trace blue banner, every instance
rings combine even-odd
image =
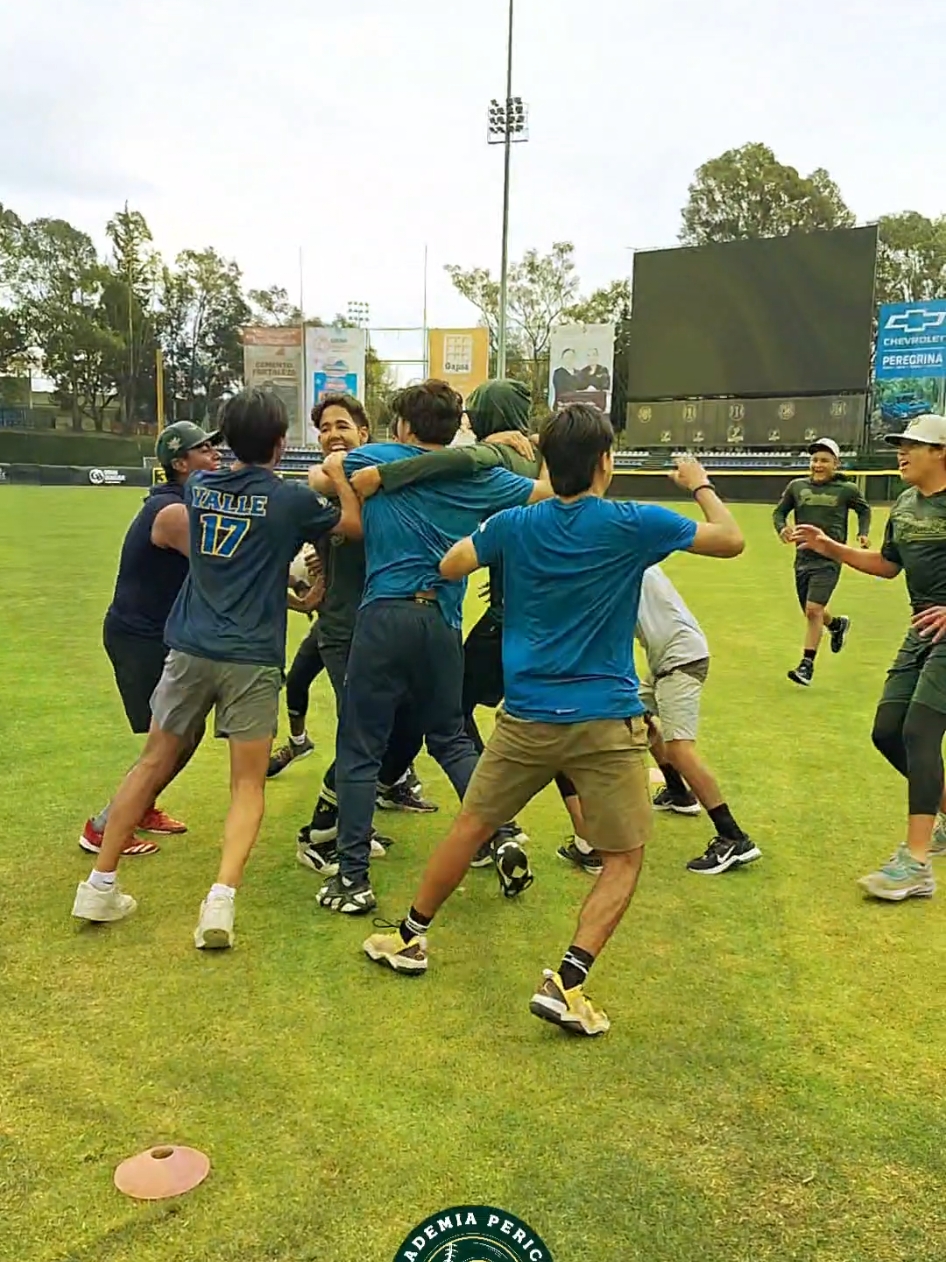
[[[877,381],[904,380],[923,378],[946,378],[946,300],[938,299],[926,302],[891,304],[880,307],[874,377]]]

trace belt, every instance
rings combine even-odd
[[[432,591],[424,591],[422,592],[417,592],[407,598],[415,603],[424,604],[435,604],[437,600],[436,593]]]

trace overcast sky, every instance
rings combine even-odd
[[[475,323],[475,314],[450,288],[443,264],[486,265],[498,273],[501,217],[502,149],[486,145],[486,104],[504,93],[507,0],[74,0],[3,5],[0,44],[0,199],[24,217],[63,216],[101,240],[105,220],[126,199],[145,214],[163,253],[209,245],[240,261],[250,285],[282,284],[299,293],[299,248],[303,248],[306,311],[330,316],[352,299],[370,303],[372,324],[422,324],[424,246],[429,246],[429,322],[442,325]],[[516,0],[514,89],[530,106],[531,140],[513,150],[511,252],[571,239],[585,290],[629,272],[628,249],[674,244],[690,178],[700,162],[747,141],[763,141],[802,172],[826,166],[861,221],[907,207],[932,215],[946,211],[939,83],[946,72],[946,0],[641,0]]]

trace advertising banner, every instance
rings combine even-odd
[[[360,328],[316,327],[306,327],[305,353],[306,363],[306,388],[305,409],[307,442],[313,445],[318,441],[309,419],[312,407],[328,393],[348,393],[364,402],[365,392],[366,331]]]
[[[549,406],[554,411],[571,402],[582,401],[591,403],[606,413],[610,413],[613,372],[615,329],[613,324],[593,325],[562,325],[552,329],[550,347]]]
[[[445,381],[466,399],[473,390],[488,379],[489,366],[489,338],[487,328],[471,328],[467,329],[429,329],[428,334],[428,352],[429,374],[431,378]]]
[[[298,327],[281,328],[253,327],[242,329],[244,352],[244,380],[247,388],[260,388],[274,392],[284,400],[289,416],[289,442],[299,443],[303,441],[304,433],[302,422],[302,330]]]
[[[928,412],[943,413],[946,399],[946,300],[939,299],[921,302],[881,305],[878,318],[874,370],[874,406],[871,418],[871,436],[875,443],[882,443],[884,433],[898,432],[914,418]]]

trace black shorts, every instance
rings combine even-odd
[[[148,733],[151,723],[151,698],[161,677],[168,651],[162,640],[136,636],[114,630],[106,623],[103,629],[103,643],[113,668],[116,682],[132,732],[139,734]]]
[[[795,574],[796,591],[802,611],[804,611],[808,602],[826,607],[839,581],[841,567],[839,563],[830,561],[825,557],[823,564],[815,566],[796,567]]]
[[[502,624],[488,611],[470,631],[464,646],[464,665],[463,704],[464,714],[471,714],[476,706],[497,707],[504,697],[504,684],[502,658]]]

